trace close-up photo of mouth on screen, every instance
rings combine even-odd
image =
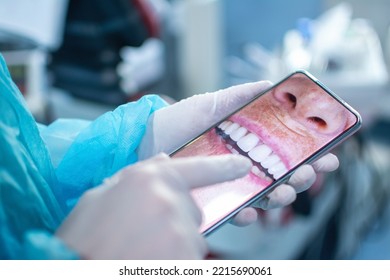
[[[326,152],[356,131],[360,126],[360,116],[349,106],[328,90],[309,74],[303,71],[297,71],[265,92],[258,95],[250,102],[173,153],[172,157],[183,157],[201,155],[240,154],[251,159],[252,167],[249,174],[240,179],[193,190],[192,194],[203,215],[203,222],[200,229],[202,233],[207,234],[228,217],[230,217],[239,210],[260,198],[284,179],[295,169],[302,164],[309,162]]]

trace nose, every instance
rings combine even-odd
[[[320,91],[298,91],[294,92],[285,90],[276,90],[274,93],[274,97],[282,108],[293,120],[298,122],[308,129],[320,133],[332,133],[341,125],[338,119],[339,111],[340,107],[334,106],[335,104],[329,101],[329,97],[326,92]]]

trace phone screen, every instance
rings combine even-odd
[[[202,212],[203,220],[200,231],[206,235],[244,207],[248,206],[288,177],[299,165],[312,161],[349,136],[360,127],[361,120],[357,112],[327,89],[306,71],[297,71],[286,78],[265,92],[261,93],[250,102],[215,125],[202,134],[173,153],[172,157],[183,157],[199,155],[241,154],[251,159],[252,163],[251,172],[245,177],[232,181],[192,190],[192,196]]]

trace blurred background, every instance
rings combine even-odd
[[[290,207],[262,212],[259,222],[243,229],[226,225],[206,239],[210,245],[210,258],[227,259],[390,259],[390,89],[389,85],[390,47],[390,2],[385,0],[352,0],[348,1],[330,0],[170,0],[0,0],[0,51],[5,58],[14,80],[25,97],[28,105],[36,120],[46,125],[59,118],[76,118],[93,119],[123,103],[136,100],[145,94],[156,93],[171,103],[198,93],[209,92],[235,84],[266,79],[275,82],[296,69],[306,69],[359,111],[364,121],[361,131],[335,150],[341,162],[340,168],[331,174],[321,175],[310,190],[299,195]]]

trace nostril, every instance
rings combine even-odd
[[[293,109],[297,106],[298,98],[297,96],[289,91],[283,90],[279,90],[275,92],[274,91],[274,96],[277,101],[280,102],[281,105],[290,109],[292,108]]]
[[[307,118],[309,122],[313,124],[319,128],[323,129],[327,127],[327,122],[323,119],[319,117],[315,116],[312,116]]]
[[[297,103],[297,100],[296,96],[288,92],[286,94],[286,99],[289,104],[290,104],[292,108],[295,108]]]

